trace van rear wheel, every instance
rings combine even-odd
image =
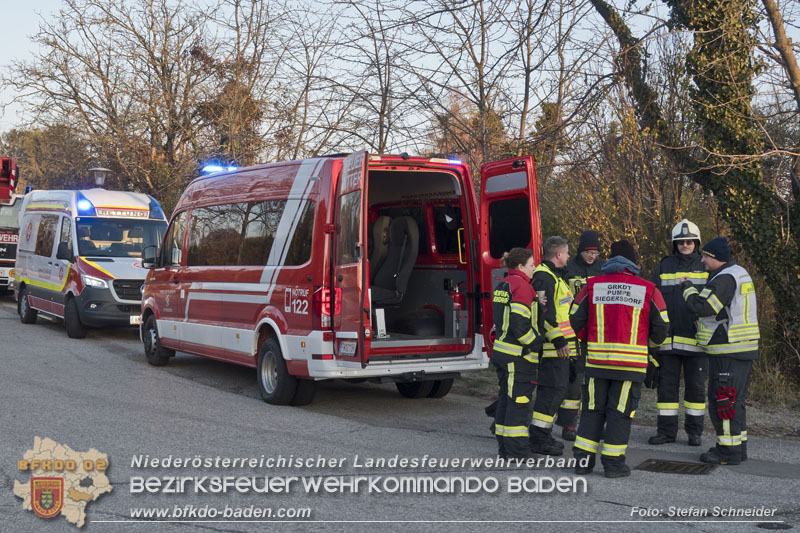
[[[77,304],[74,297],[69,298],[65,307],[65,311],[64,320],[67,333],[69,338],[80,339],[85,338],[88,332],[88,328],[81,322],[78,312]]]
[[[38,312],[30,306],[29,297],[29,292],[26,286],[21,291],[19,295],[18,308],[18,312],[22,323],[29,324],[35,323],[38,315]]]
[[[175,355],[175,351],[162,346],[160,342],[160,338],[158,333],[156,320],[154,315],[150,314],[145,322],[144,329],[142,336],[143,340],[145,356],[148,363],[153,366],[163,366],[167,364],[169,359]]]
[[[452,387],[454,382],[454,378],[448,378],[450,379],[436,380],[435,379],[433,387],[428,397],[435,398],[441,398],[447,395],[450,391]]]
[[[257,375],[260,394],[265,402],[275,405],[289,405],[295,396],[298,386],[296,378],[289,373],[278,342],[273,337],[264,341],[259,352],[257,371]]]
[[[406,383],[396,382],[396,386],[401,395],[408,398],[415,399],[421,398],[429,396],[434,386],[434,381],[423,381],[419,382],[412,382]]]

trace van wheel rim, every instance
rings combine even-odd
[[[28,296],[27,291],[21,301],[21,306],[22,314],[24,315],[28,314],[29,306]]]
[[[148,330],[148,336],[147,336],[149,343],[148,352],[152,354],[154,353],[157,345],[158,339],[155,329],[153,328]]]
[[[262,382],[265,390],[268,394],[273,394],[277,387],[278,380],[275,356],[269,351],[265,356],[261,371]]]

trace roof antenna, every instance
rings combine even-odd
[[[400,155],[400,157],[404,160],[408,160],[410,157],[408,153],[406,152],[402,152]]]

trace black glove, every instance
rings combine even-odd
[[[495,417],[496,409],[498,401],[496,399],[494,402],[489,405],[485,407],[485,412],[487,417],[493,418]]]
[[[647,388],[653,389],[657,388],[659,379],[660,367],[660,363],[657,358],[652,355],[648,355],[648,365],[645,379],[644,383]]]
[[[569,357],[569,383],[573,383],[577,378],[577,357]]]

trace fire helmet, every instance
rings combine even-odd
[[[699,244],[701,238],[700,231],[697,225],[686,219],[683,219],[672,229],[672,241],[685,240],[697,240]]]

